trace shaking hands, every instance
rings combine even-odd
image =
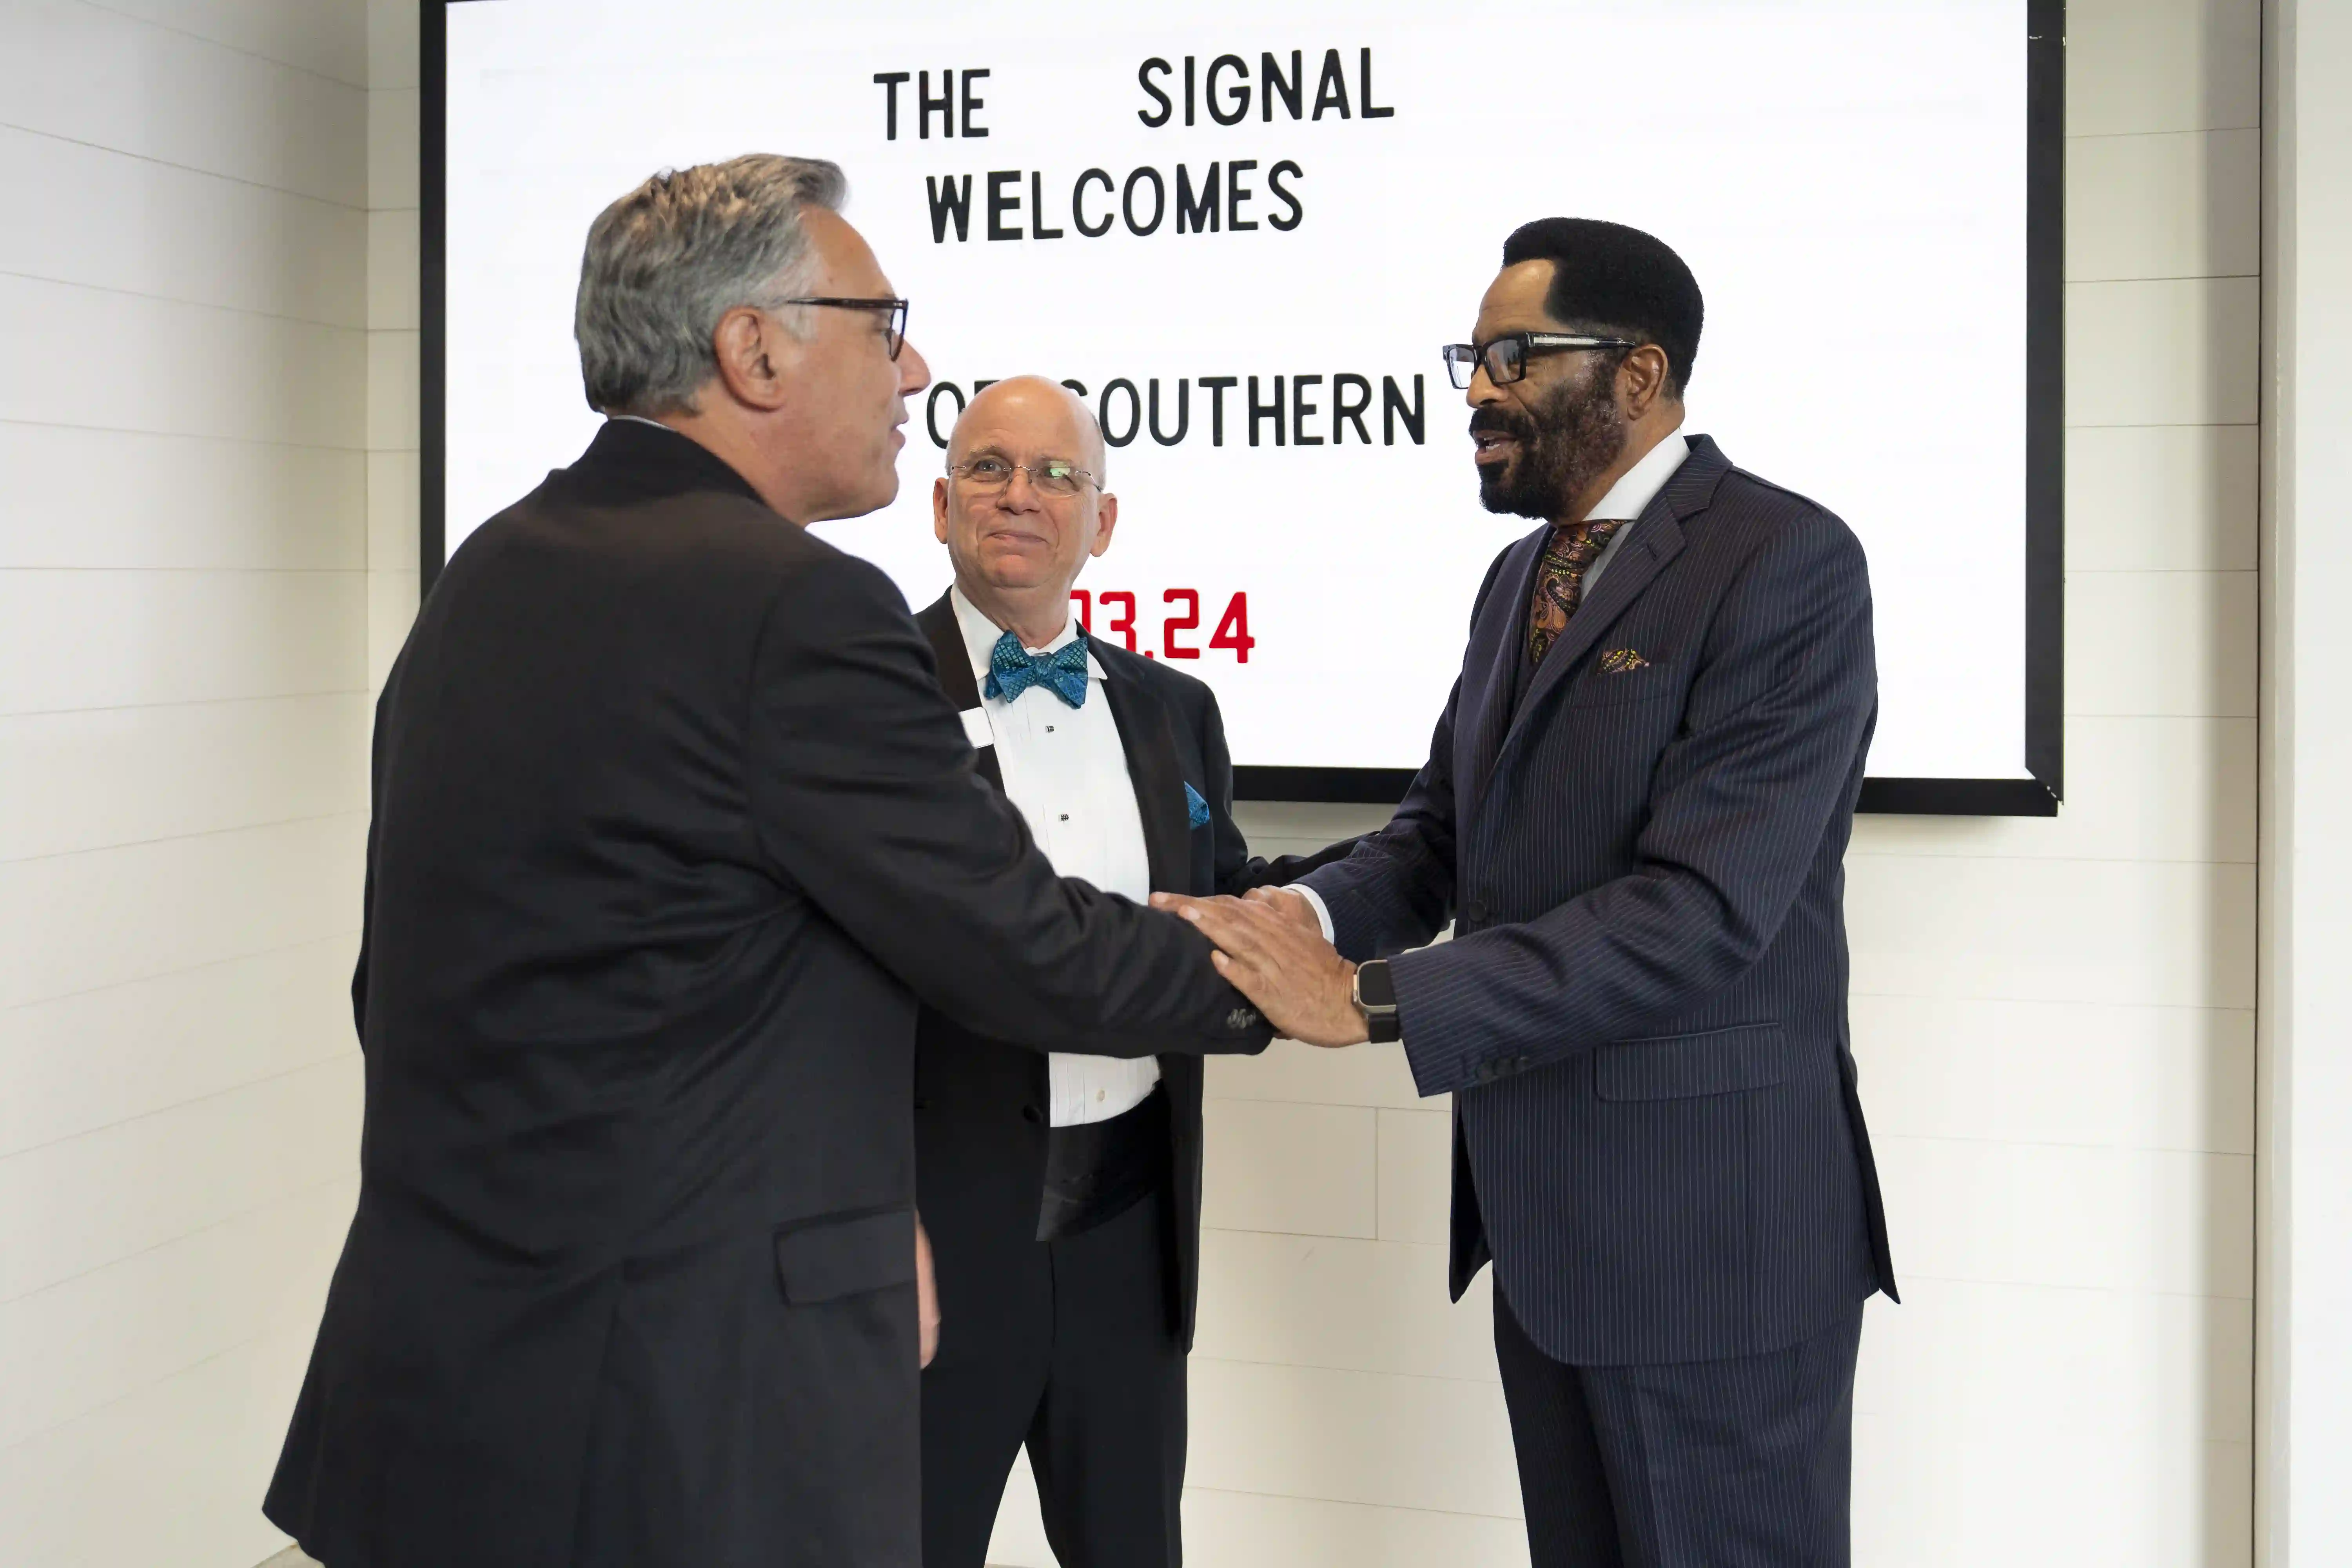
[[[1352,1002],[1355,965],[1344,960],[1324,938],[1312,907],[1298,893],[1262,887],[1241,898],[1198,898],[1161,892],[1151,894],[1151,905],[1195,923],[1216,947],[1212,958],[1220,973],[1252,1001],[1285,1036],[1318,1047],[1336,1047],[1362,1043],[1369,1038],[1365,1018]]]

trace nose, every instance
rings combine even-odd
[[[1041,493],[1031,484],[1027,468],[1016,466],[1000,493],[999,504],[1007,510],[1038,510],[1042,506]]]
[[[899,378],[899,391],[902,396],[919,392],[928,385],[931,378],[928,363],[909,339],[903,342],[897,363]]]

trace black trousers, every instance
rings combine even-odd
[[[1812,1338],[1779,1351],[1726,1360],[1674,1364],[1582,1367],[1554,1362],[1528,1341],[1496,1287],[1495,1293],[1496,1345],[1511,1423],[1534,1568],[1847,1568],[1853,1395],[1863,1310]]]
[[[986,1279],[940,1277],[942,1326],[940,1350],[922,1384],[923,1535],[925,1568],[981,1568],[1012,1464],[1026,1443],[1048,1539],[1062,1568],[1177,1568],[1181,1561],[1180,1509],[1186,1444],[1186,1354],[1168,1318],[1169,1196],[1163,1187],[1092,1229],[1062,1239],[1034,1243]]]

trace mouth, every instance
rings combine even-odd
[[[1472,431],[1474,446],[1474,461],[1483,467],[1505,461],[1517,449],[1517,438],[1503,432],[1492,430]]]

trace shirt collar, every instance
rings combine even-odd
[[[1665,437],[1630,468],[1591,510],[1587,521],[1632,520],[1638,518],[1687,458],[1690,449],[1687,438],[1678,430]]]
[[[990,658],[1003,631],[965,596],[959,585],[950,587],[950,599],[976,678],[984,679],[990,668]],[[1066,646],[1078,636],[1078,627],[1074,616],[1059,635],[1044,647],[1025,650],[1036,654],[1051,653]],[[1089,679],[1101,680],[1107,677],[1090,647],[1087,658]]]

